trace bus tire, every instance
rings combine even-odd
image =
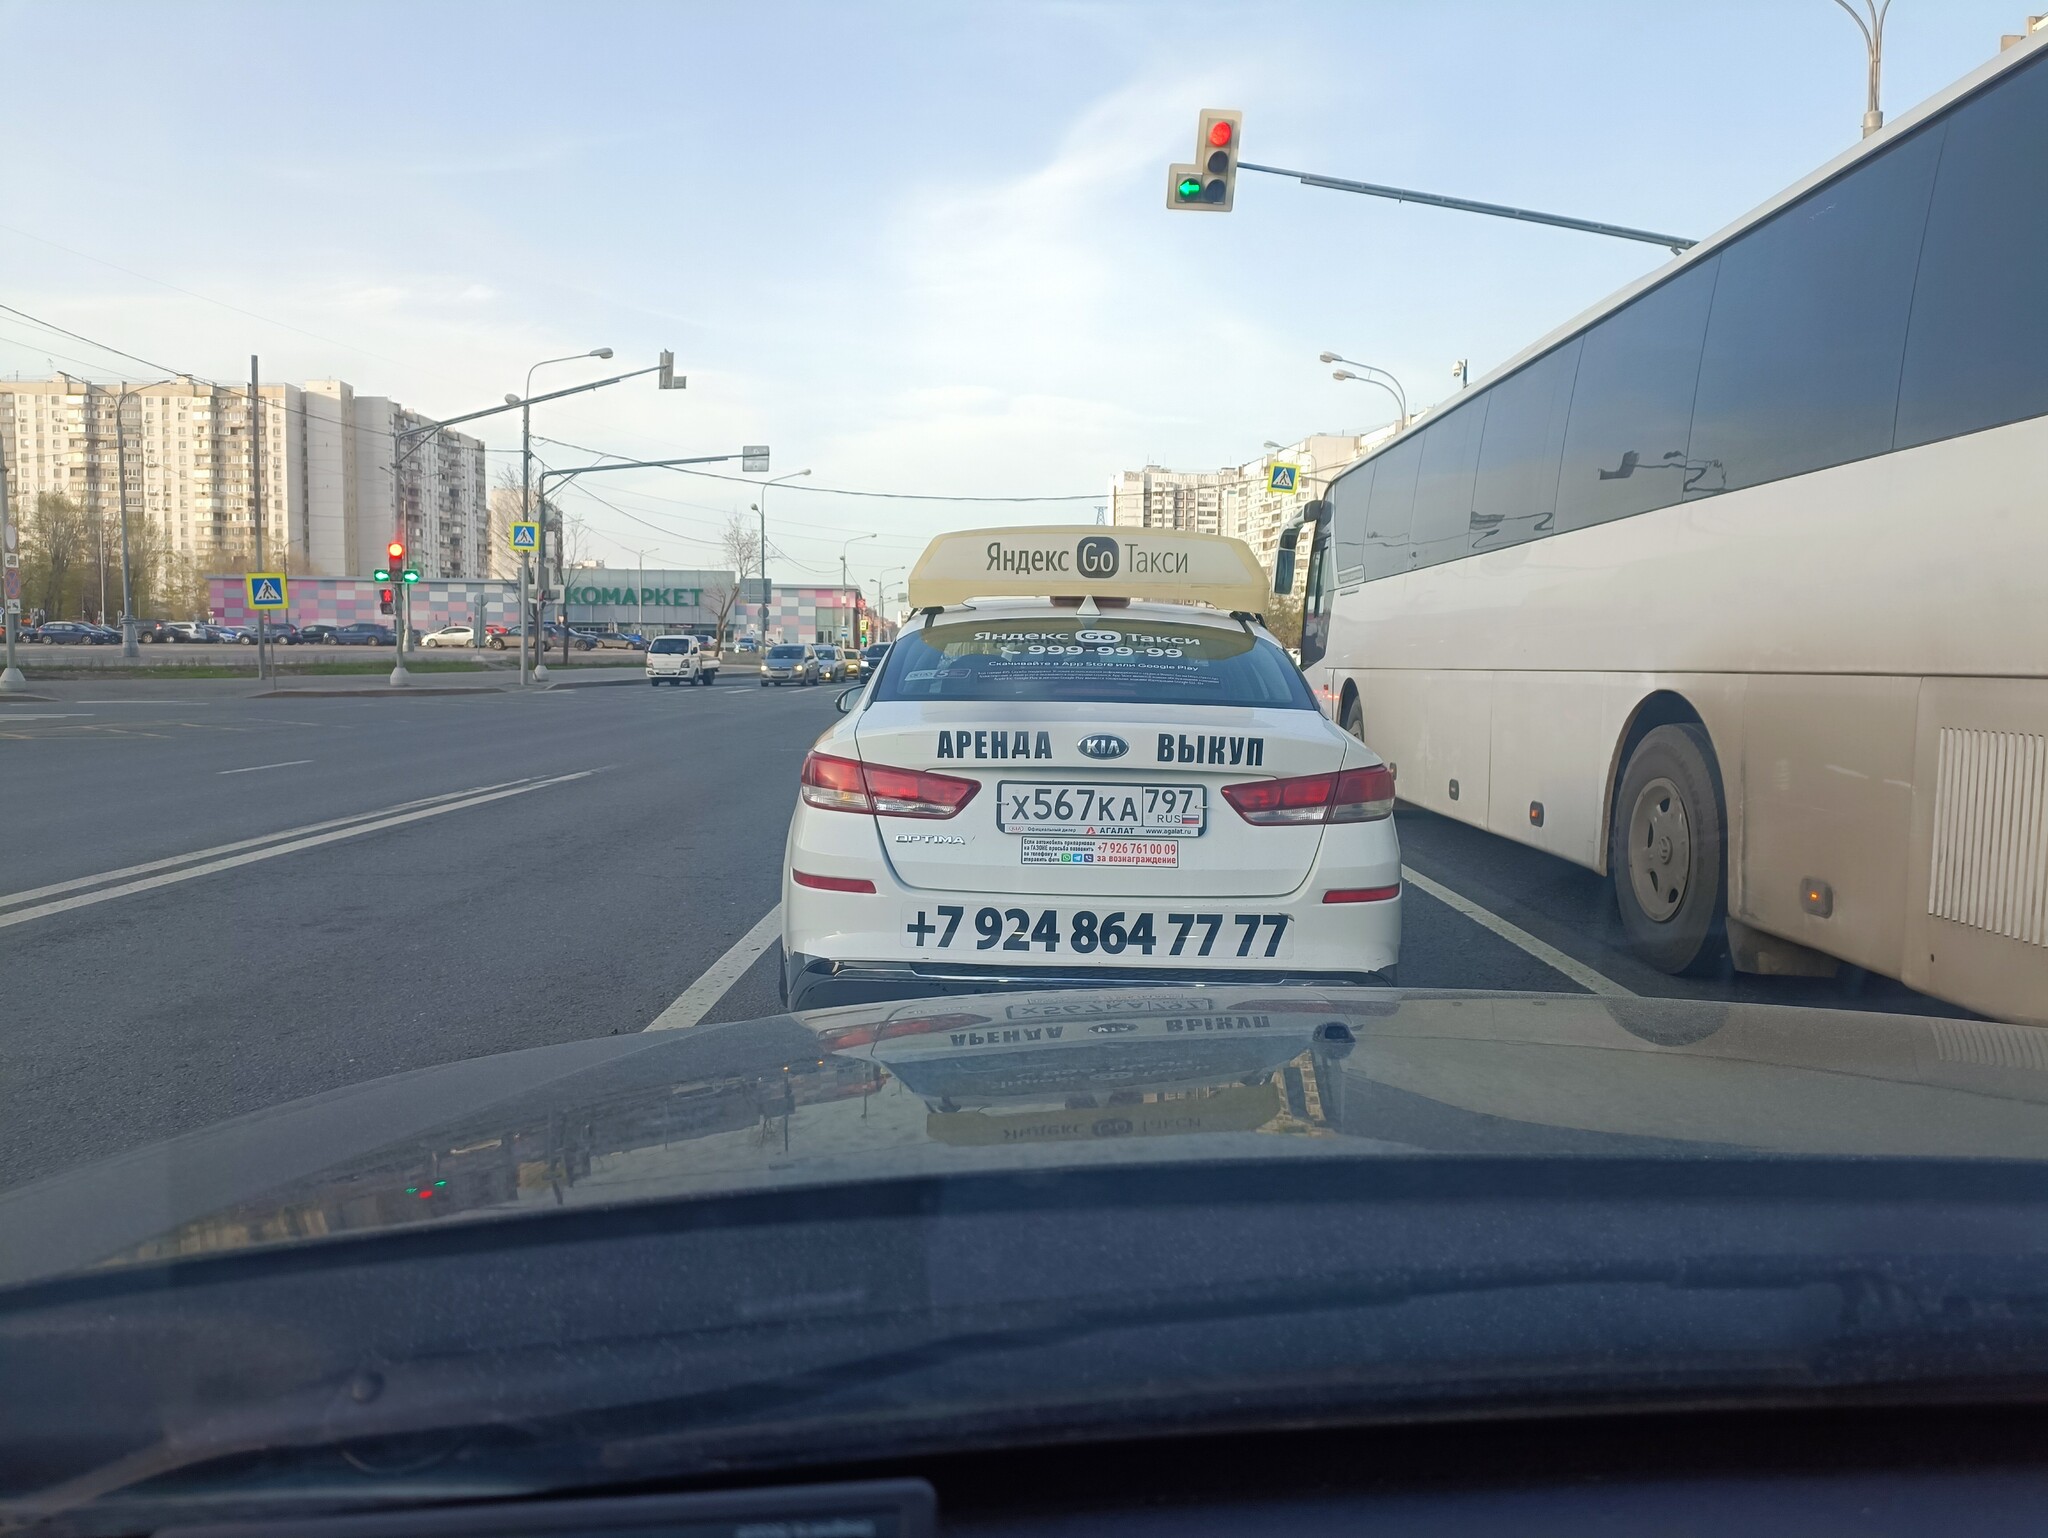
[[[1611,822],[1608,865],[1622,924],[1633,951],[1658,970],[1674,975],[1713,969],[1724,944],[1725,820],[1710,743],[1702,727],[1687,723],[1655,727],[1638,742],[1620,776]]]
[[[1364,741],[1364,726],[1361,701],[1354,693],[1343,706],[1341,725],[1342,729],[1362,742]]]

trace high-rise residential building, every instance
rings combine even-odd
[[[1111,522],[1120,525],[1165,528],[1220,534],[1244,539],[1270,571],[1275,558],[1279,534],[1286,524],[1299,518],[1305,503],[1319,495],[1338,471],[1392,435],[1392,427],[1367,434],[1315,434],[1253,460],[1211,471],[1176,471],[1155,465],[1119,473],[1110,484]],[[1296,491],[1270,492],[1268,471],[1275,462],[1299,467]]]
[[[0,451],[6,458],[9,497],[17,513],[32,509],[40,493],[60,492],[82,505],[89,520],[119,523],[124,494],[130,527],[157,531],[165,549],[202,567],[244,567],[257,560],[257,505],[261,504],[264,563],[307,574],[367,573],[382,562],[385,544],[402,526],[422,574],[436,578],[482,576],[488,564],[484,444],[448,430],[418,434],[395,472],[393,431],[423,426],[426,420],[384,399],[359,397],[341,381],[261,385],[254,426],[246,387],[215,385],[187,377],[147,385],[99,384],[61,374],[43,381],[0,381]],[[253,452],[261,430],[261,486]]]

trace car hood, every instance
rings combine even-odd
[[[853,1008],[575,1042],[428,1068],[288,1103],[0,1194],[0,1286],[101,1266],[600,1205],[998,1169],[1257,1157],[1309,1159],[1496,1155],[1642,1157],[1867,1156],[1871,1157],[2048,1158],[2048,1032],[2015,1025],[1829,1010],[1558,995],[1215,987],[1000,994]]]

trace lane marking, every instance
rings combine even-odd
[[[216,773],[223,775],[229,775],[261,771],[275,768],[299,766],[312,763],[314,760],[295,760],[263,765],[220,771]]]
[[[1594,994],[1609,997],[1636,997],[1633,991],[1458,893],[1404,865],[1402,869],[1403,879],[1462,915],[1511,943]]]
[[[779,900],[754,926],[713,963],[645,1028],[650,1031],[683,1029],[695,1026],[780,934],[781,917]]]
[[[525,784],[529,776],[521,779],[425,797],[380,808],[253,837],[8,894],[0,894],[0,908],[58,894],[259,846],[460,798]]]
[[[192,867],[0,915],[0,929],[126,896],[377,831],[485,804],[553,785],[590,777],[596,770],[587,770],[545,779],[365,823],[244,853]]]
[[[83,719],[90,718],[92,713],[81,712],[61,713],[40,712],[36,713],[10,711],[0,712],[0,720],[17,721]]]

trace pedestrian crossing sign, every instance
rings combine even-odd
[[[1275,462],[1269,466],[1268,477],[1268,491],[1276,493],[1294,493],[1298,488],[1299,466],[1295,464]]]
[[[537,550],[537,538],[538,526],[537,522],[515,522],[510,525],[510,546],[514,551],[531,552]]]
[[[281,573],[248,573],[246,577],[247,605],[251,610],[262,611],[284,610],[287,606],[287,577]]]

